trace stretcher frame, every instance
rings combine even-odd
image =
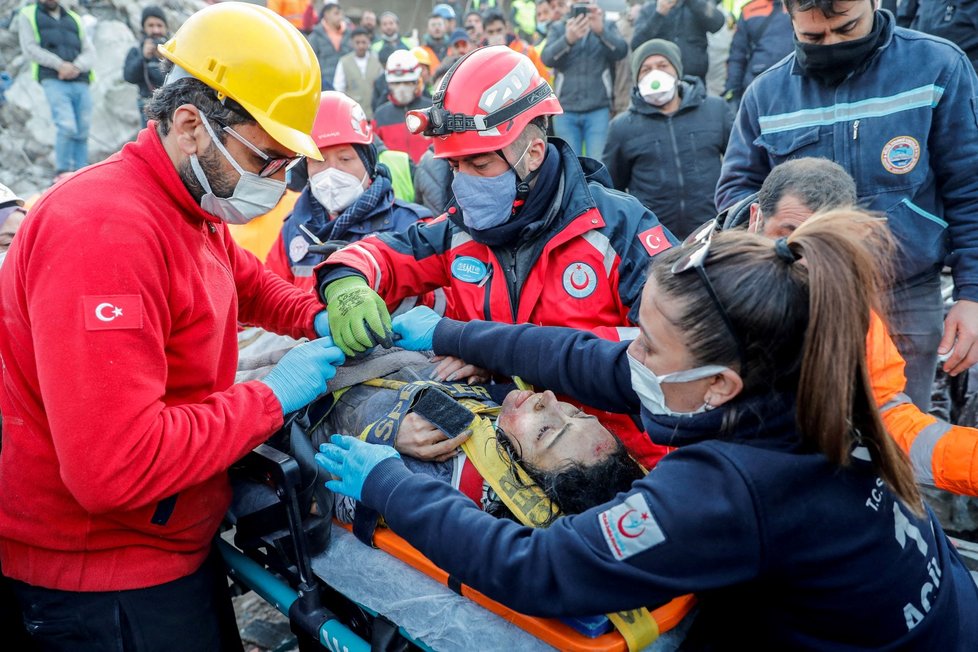
[[[297,637],[300,652],[319,650],[362,652],[376,648],[355,630],[362,630],[362,624],[348,614],[360,611],[374,619],[371,624],[391,629],[386,638],[399,637],[422,651],[431,649],[426,643],[413,637],[403,628],[387,620],[383,615],[330,587],[323,578],[315,574],[304,531],[298,497],[301,481],[299,465],[291,456],[263,443],[246,457],[242,464],[255,479],[274,488],[286,512],[294,562],[289,568],[271,562],[267,555],[240,549],[220,537],[217,544],[233,581],[255,592],[289,619],[291,628]],[[591,639],[556,619],[532,617],[512,610],[465,585],[455,586],[447,574],[400,537],[388,530],[378,529],[373,540],[376,547],[454,591],[484,609],[513,624],[545,644],[571,652],[623,652],[627,650],[624,638],[616,630]],[[692,596],[684,596],[653,611],[662,633],[674,628],[688,613],[693,601]]]

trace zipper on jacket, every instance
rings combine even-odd
[[[492,321],[491,312],[491,292],[493,271],[493,267],[492,263],[489,263],[487,273],[486,275],[478,285],[480,287],[484,287],[484,305],[483,309],[484,315],[483,317],[485,321]]]
[[[858,119],[854,121],[853,126],[853,139],[854,141],[858,139],[858,133],[860,122]]]
[[[680,208],[680,214],[681,218],[685,218],[685,198],[684,178],[682,172],[683,165],[679,155],[678,146],[673,124],[672,116],[668,116],[668,121],[677,175],[677,180],[679,188]]]

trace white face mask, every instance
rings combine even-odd
[[[358,179],[353,175],[336,168],[329,168],[312,176],[309,180],[311,192],[315,198],[329,213],[336,214],[351,206],[364,192],[364,184],[368,177],[366,173],[362,179]]]
[[[660,70],[652,70],[639,80],[638,85],[639,92],[643,99],[648,103],[655,106],[663,106],[671,101],[675,96],[678,88],[677,79],[667,72]]]
[[[395,104],[399,106],[403,106],[411,103],[416,97],[416,86],[400,85],[390,86],[390,94]]]
[[[223,145],[214,132],[202,112],[201,115],[202,123],[214,143],[225,158],[240,175],[231,197],[225,198],[215,196],[196,155],[191,155],[190,160],[192,170],[197,180],[206,192],[199,202],[202,209],[229,224],[244,224],[272,210],[280,201],[286,190],[286,183],[269,178],[263,178],[240,167]]]
[[[670,409],[666,404],[664,394],[661,387],[662,383],[672,383],[687,382],[706,378],[719,374],[729,368],[717,365],[710,365],[658,376],[642,364],[630,354],[626,352],[629,365],[632,387],[638,396],[643,407],[653,415],[681,416],[698,414],[714,408],[710,405],[705,403],[694,411],[688,412],[677,412]]]

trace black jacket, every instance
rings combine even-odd
[[[161,61],[155,58],[146,60],[143,56],[143,39],[129,50],[124,64],[123,77],[127,82],[137,85],[140,97],[149,98],[155,89],[163,85],[164,75],[161,68]]]
[[[903,26],[944,38],[954,43],[964,51],[974,67],[978,68],[978,0],[909,0],[898,7],[898,23]]]
[[[617,189],[629,192],[657,215],[662,223],[680,240],[716,213],[713,194],[720,172],[721,158],[725,150],[732,124],[732,116],[725,102],[718,97],[707,97],[704,85],[698,78],[687,76],[681,84],[681,105],[673,115],[666,115],[660,109],[649,104],[633,88],[631,105],[628,111],[614,118],[610,124],[603,160]]]
[[[718,32],[724,24],[724,15],[708,0],[680,0],[667,15],[663,16],[656,11],[656,2],[652,1],[645,4],[636,22],[631,44],[632,51],[636,50],[646,41],[657,38],[672,41],[679,46],[683,62],[684,75],[692,75],[704,80],[708,69],[707,41],[706,34]]]

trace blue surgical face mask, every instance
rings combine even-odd
[[[452,186],[454,196],[462,211],[463,222],[467,227],[477,230],[484,230],[504,224],[511,217],[517,194],[517,176],[514,169],[522,160],[528,150],[529,145],[520,158],[503,173],[494,177],[474,176],[456,170]]]
[[[678,383],[704,379],[719,374],[729,368],[717,365],[710,365],[663,375],[657,375],[636,359],[631,354],[626,352],[629,366],[632,387],[638,396],[643,407],[653,415],[680,416],[695,415],[709,410],[714,407],[705,403],[694,411],[688,412],[678,412],[671,409],[667,406],[661,384],[666,383]]]
[[[227,198],[219,197],[213,194],[210,184],[198,159],[196,154],[190,156],[191,169],[205,192],[200,201],[203,210],[229,224],[244,224],[270,211],[278,204],[286,190],[286,182],[261,177],[257,174],[246,171],[236,162],[215,134],[202,112],[201,115],[202,123],[215,145],[226,159],[240,175],[231,196]]]

